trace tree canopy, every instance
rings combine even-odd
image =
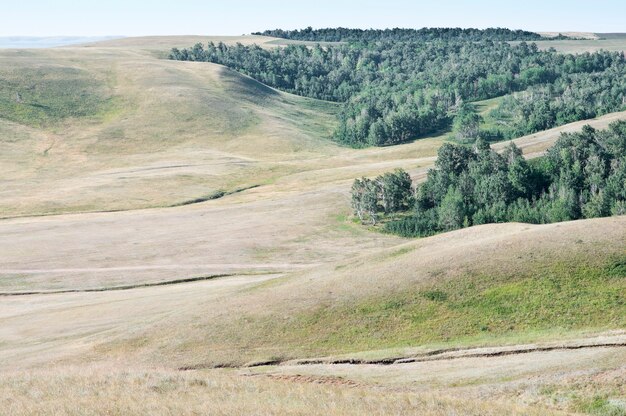
[[[398,41],[425,41],[439,39],[450,39],[474,41],[485,40],[514,41],[526,41],[539,40],[543,37],[537,33],[520,30],[512,30],[504,28],[489,28],[484,30],[471,28],[433,28],[411,29],[398,28],[388,29],[369,29],[329,28],[315,29],[308,27],[300,30],[288,30],[276,29],[253,33],[253,34],[294,40],[320,42],[354,42],[387,40]]]
[[[591,218],[626,214],[626,122],[615,122],[607,130],[599,131],[586,125],[580,133],[564,133],[545,156],[531,161],[525,160],[520,150],[512,142],[500,154],[480,139],[471,147],[447,143],[440,148],[434,169],[429,171],[425,182],[417,187],[409,216],[384,224],[387,231],[406,236],[424,236],[474,225],[514,221],[539,224],[586,218]],[[376,207],[374,214],[383,213],[381,194],[377,193],[374,202],[370,201],[370,207]],[[406,211],[408,205],[399,205],[386,212]]]
[[[410,176],[404,170],[398,169],[393,172],[389,172],[377,177],[373,180],[365,178],[355,180],[352,187],[352,207],[356,216],[363,222],[369,221],[372,224],[376,224],[380,212],[387,214],[394,212],[409,210],[413,203],[413,197],[412,182]]]
[[[447,129],[455,120],[455,134],[463,141],[470,141],[479,136],[489,140],[500,140],[515,137],[575,121],[626,109],[626,60],[623,53],[601,51],[576,55],[558,53],[554,50],[539,50],[536,44],[523,42],[513,46],[504,40],[524,38],[531,35],[500,29],[423,29],[419,30],[397,29],[363,31],[339,28],[333,29],[293,31],[286,34],[279,31],[276,35],[320,41],[338,36],[344,43],[321,45],[294,45],[265,49],[255,45],[198,44],[188,49],[172,49],[170,59],[210,62],[224,65],[280,90],[312,98],[343,103],[334,137],[339,142],[353,147],[394,145]],[[486,129],[481,129],[479,120],[470,110],[469,103],[503,96],[500,104],[488,115],[496,122]]]

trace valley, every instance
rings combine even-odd
[[[208,41],[282,47],[284,40],[259,36],[227,37],[129,37],[52,49],[0,49],[0,76],[11,81],[11,88],[0,86],[0,196],[0,408],[11,414],[134,414],[148,410],[152,414],[489,414],[621,414],[625,395],[626,261],[626,217],[618,216],[539,225],[516,223],[486,224],[419,239],[400,238],[353,220],[349,191],[353,180],[403,167],[417,183],[424,180],[442,144],[450,140],[449,130],[394,146],[354,149],[330,140],[340,105],[281,92],[218,64],[166,60],[169,49]],[[540,157],[563,132],[577,132],[586,124],[601,129],[626,117],[623,110],[514,139],[527,158]],[[459,350],[457,357],[385,365],[382,361]],[[473,349],[513,350],[539,345],[534,351],[471,356]],[[45,71],[47,88],[40,91],[28,70]],[[55,110],[43,113],[22,109],[37,101]],[[562,41],[556,49],[578,48],[577,41]],[[13,102],[16,89],[22,102]],[[493,144],[500,151],[508,143]]]

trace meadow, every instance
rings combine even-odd
[[[419,183],[433,165],[438,148],[451,138],[449,130],[393,147],[351,149],[330,140],[338,109],[336,104],[283,93],[216,64],[164,60],[169,49],[201,41],[257,43],[261,37],[130,37],[55,49],[0,50],[0,77],[11,81],[0,86],[0,196],[0,413],[15,414],[332,414],[494,414],[624,414],[626,218],[622,216],[544,225],[490,224],[419,239],[400,238],[360,224],[352,219],[349,192],[353,179],[403,167]],[[514,139],[529,159],[543,154],[563,132],[577,131],[587,124],[600,128],[626,117],[623,111]],[[486,115],[498,101],[477,102],[478,111]],[[475,356],[475,348],[497,349],[498,353]],[[280,40],[263,38],[263,47],[274,48]],[[442,353],[460,356],[418,361]],[[526,353],[501,352],[529,345]],[[417,361],[388,365],[397,358]]]

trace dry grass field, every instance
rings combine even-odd
[[[600,50],[622,52],[626,52],[626,35],[622,34],[595,34],[577,33],[575,32],[570,35],[581,40],[548,40],[534,42],[542,49],[555,48],[558,52],[567,53],[577,53],[592,52]],[[553,33],[553,35],[558,35],[558,33]]]
[[[586,343],[600,336],[623,341],[626,315],[624,267],[626,260],[626,216],[547,225],[493,224],[412,241],[387,235],[351,221],[348,192],[353,178],[403,167],[419,180],[430,168],[446,134],[392,147],[354,150],[330,141],[337,105],[281,93],[218,65],[162,60],[169,47],[184,47],[199,41],[257,43],[258,37],[162,37],[119,39],[95,44],[40,50],[0,50],[0,77],[10,81],[0,86],[0,342],[0,414],[22,415],[147,414],[317,414],[532,415],[577,413],[619,415],[626,413],[624,345],[531,352],[389,365],[375,364],[337,365],[335,361],[387,360],[459,348]],[[528,157],[540,156],[563,131],[576,131],[587,123],[599,128],[626,115],[617,113],[515,140]],[[293,360],[321,358],[319,365],[304,365]],[[263,37],[264,47],[276,47],[277,40]],[[246,366],[271,362],[282,365]]]
[[[572,38],[588,40],[596,40],[600,38],[598,34],[587,32],[539,32],[540,35],[546,38],[552,38],[556,37],[560,35],[566,36]]]
[[[244,374],[223,370],[180,372],[163,369],[128,368],[124,369],[98,365],[83,367],[54,367],[44,370],[5,373],[0,381],[0,403],[5,413],[18,416],[37,414],[72,415],[119,415],[140,414],[163,415],[313,415],[325,414],[340,415],[405,415],[410,414],[431,416],[458,415],[546,415],[546,410],[533,404],[519,405],[499,399],[488,402],[480,399],[464,398],[433,392],[412,392],[402,388],[384,389],[377,385],[350,383],[336,377],[274,378]],[[555,410],[547,414],[566,414]]]
[[[151,51],[161,54],[174,47],[181,48],[187,48],[199,42],[205,44],[210,41],[216,44],[223,42],[224,44],[231,45],[238,43],[245,45],[251,45],[255,44],[267,48],[292,44],[300,44],[311,45],[315,44],[314,42],[298,41],[255,35],[243,35],[241,36],[151,36],[122,38],[96,42],[82,45],[82,46],[100,48],[106,47],[145,50]],[[327,44],[331,42],[324,42],[321,44]]]

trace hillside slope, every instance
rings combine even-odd
[[[126,209],[175,204],[211,194],[218,190],[229,191],[270,181],[280,172],[289,172],[293,168],[281,164],[331,153],[336,147],[327,140],[334,121],[334,105],[280,93],[222,67],[204,64],[185,64],[158,59],[145,52],[130,49],[69,48],[63,49],[26,51],[8,50],[0,52],[0,75],[11,80],[0,89],[0,98],[4,99],[0,113],[0,139],[5,147],[2,157],[3,171],[2,182],[4,193],[0,207],[3,216],[43,214],[65,212]],[[87,99],[97,103],[106,103],[84,111]],[[36,70],[45,71],[48,81],[43,86]],[[77,84],[77,73],[86,81]]]
[[[175,367],[241,364],[254,360],[301,358],[386,348],[425,345],[470,345],[560,338],[579,333],[624,328],[625,304],[626,217],[616,217],[537,226],[522,224],[497,224],[470,228],[406,243],[382,251],[287,274],[249,276],[111,292],[19,296],[3,298],[4,339],[13,339],[2,352],[8,364],[10,356],[21,357],[22,363],[64,355],[97,357],[114,356],[118,360],[166,362]],[[38,355],[42,347],[48,352]]]
[[[391,372],[381,366],[363,368],[274,366],[252,370],[216,370],[212,367],[328,356],[341,359],[390,357],[442,348],[509,345],[531,342],[557,342],[625,329],[626,216],[547,225],[491,224],[413,241],[379,233],[351,221],[349,190],[354,177],[377,175],[401,166],[419,181],[431,166],[446,134],[392,147],[355,150],[338,146],[327,138],[335,120],[336,105],[281,93],[217,65],[159,60],[167,48],[190,38],[146,38],[50,50],[0,50],[0,74],[11,82],[0,86],[0,164],[0,367],[6,376],[0,383],[0,405],[19,415],[62,409],[62,414],[79,414],[85,409],[122,414],[138,412],[137,397],[153,404],[155,414],[251,412],[306,414],[315,408],[321,413],[347,414],[421,411],[425,414],[546,414],[545,409],[579,411],[597,403],[594,393],[602,391],[601,406],[624,390],[614,380],[623,374],[623,348],[532,354],[532,367],[520,357],[466,359],[444,365],[448,375],[438,382],[439,364],[412,363]],[[515,140],[529,158],[539,155],[564,131],[576,131],[586,123],[601,128],[626,114],[618,113]],[[564,406],[562,390],[581,391],[582,402]],[[320,398],[335,394],[335,408],[324,407]],[[38,73],[49,74],[41,83],[33,82]],[[103,394],[121,398],[103,404]],[[216,392],[238,394],[238,401]]]

